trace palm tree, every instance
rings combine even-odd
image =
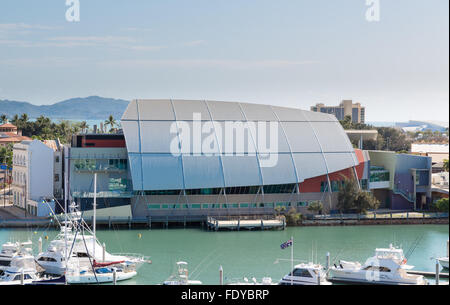
[[[449,170],[449,161],[448,159],[444,159],[443,163],[444,163],[443,167],[444,171],[448,172]]]
[[[86,133],[84,132],[87,131],[89,127],[89,126],[86,121],[82,121],[80,124],[80,128],[82,129],[82,133]]]
[[[7,115],[6,114],[2,114],[0,117],[0,122],[3,124],[7,123],[8,119]]]
[[[24,123],[26,123],[27,122],[29,118],[27,114],[25,113],[23,113],[20,118],[20,120]]]
[[[16,113],[13,117],[13,120],[12,118],[11,122],[13,125],[17,125],[17,124],[19,120],[19,117]]]
[[[115,125],[116,127],[117,123],[113,116],[114,115],[110,115],[107,120],[106,119],[104,123],[106,128],[107,125],[110,125],[111,129],[110,131],[113,131]]]

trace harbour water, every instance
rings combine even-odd
[[[435,261],[431,258],[444,256],[446,252],[446,243],[449,237],[449,225],[402,225],[393,226],[297,227],[279,231],[210,232],[199,229],[184,229],[96,230],[99,240],[106,243],[108,253],[139,253],[151,256],[152,264],[143,265],[136,278],[118,284],[160,284],[176,271],[175,263],[181,260],[189,263],[190,279],[200,280],[205,284],[219,284],[219,266],[223,265],[225,282],[235,279],[240,280],[245,276],[249,278],[255,277],[259,279],[268,275],[276,282],[290,270],[290,249],[281,250],[279,245],[294,236],[294,252],[296,260],[320,262],[324,265],[327,250],[331,253],[331,261],[342,259],[363,261],[372,254],[376,247],[388,247],[390,243],[403,248],[406,254],[416,241],[421,240],[409,258],[408,263],[415,266],[418,271],[435,271]],[[31,239],[36,253],[39,236],[43,238],[44,249],[57,233],[53,230],[0,229],[0,243]]]

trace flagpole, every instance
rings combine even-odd
[[[294,263],[293,255],[294,251],[294,239],[292,235],[291,238],[292,243],[291,250],[291,285],[293,285],[293,279],[294,273],[293,275],[294,269],[293,267]]]

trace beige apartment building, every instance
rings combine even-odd
[[[322,103],[319,103],[311,107],[311,111],[332,114],[336,116],[338,120],[343,120],[347,116],[351,116],[352,122],[357,123],[365,123],[365,107],[362,107],[360,103],[355,103],[351,100],[344,100],[337,106],[327,106]]]

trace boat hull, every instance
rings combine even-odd
[[[439,262],[442,267],[446,269],[449,269],[449,258],[442,258],[444,259],[439,259]]]
[[[113,273],[103,274],[97,274],[87,273],[89,274],[77,275],[66,275],[68,285],[69,284],[90,284],[109,283],[113,283]],[[120,273],[120,272],[116,274],[116,281],[122,281],[130,279],[137,275],[137,271],[130,271],[132,272]]]
[[[412,279],[390,278],[387,276],[382,274],[372,278],[369,275],[368,277],[366,272],[350,271],[340,271],[333,270],[329,280],[333,282],[344,283],[360,284],[373,285],[426,285],[428,284],[426,280],[422,278]]]

